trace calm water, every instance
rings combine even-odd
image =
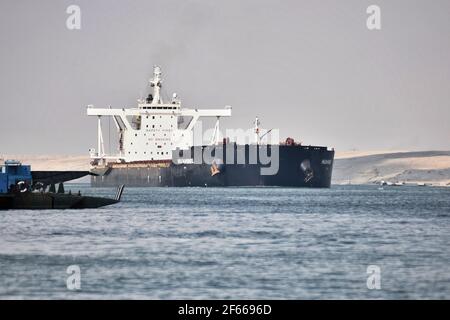
[[[328,190],[270,188],[185,188],[125,189],[123,203],[97,210],[37,211],[0,211],[0,298],[62,298],[66,299],[93,298],[141,298],[164,299],[236,298],[285,299],[422,298],[450,299],[450,188],[390,187],[380,190],[375,186],[335,186]],[[81,270],[81,291],[71,291],[66,288],[66,270],[69,265],[78,265]],[[366,285],[368,264],[381,267],[381,290],[369,290]],[[73,185],[65,187],[91,194],[114,196],[113,189],[94,189]]]

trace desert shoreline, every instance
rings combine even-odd
[[[378,184],[382,181],[388,181],[393,183],[402,182],[409,184],[423,184],[437,186],[450,186],[450,150],[415,151],[394,150],[381,150],[365,151],[353,150],[351,151],[336,151],[333,172],[332,184],[337,185],[353,184],[357,185]],[[90,160],[88,155],[32,155],[6,154],[0,156],[0,163],[8,159],[13,159],[32,166],[32,170],[41,171],[86,171],[90,169]],[[83,178],[76,181],[88,182],[90,178]]]

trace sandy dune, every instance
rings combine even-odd
[[[395,153],[400,153],[411,152],[407,150],[356,150],[344,151],[336,150],[335,155],[335,159],[343,159],[359,157],[382,154]]]
[[[32,170],[41,171],[47,171],[53,170],[57,171],[61,170],[74,171],[78,170],[82,171],[89,170],[90,165],[90,161],[89,156],[58,155],[0,155],[0,163],[3,163],[3,159],[12,159],[21,161],[24,164],[28,164],[32,166]]]
[[[333,180],[333,184],[359,184],[378,183],[381,181],[402,182],[415,184],[420,183],[424,183],[436,185],[450,185],[450,151],[416,151],[414,152],[398,152],[374,153],[369,152],[363,153],[355,152],[353,157],[350,152],[342,153],[337,153],[334,165]]]

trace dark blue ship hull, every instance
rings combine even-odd
[[[279,158],[277,171],[273,174],[262,174],[261,169],[268,168],[273,164],[263,164],[259,156],[252,159],[252,155],[257,154],[261,147],[245,145],[240,146],[234,145],[234,157],[230,153],[229,146],[225,148],[216,147],[212,154],[213,161],[202,161],[198,163],[191,163],[175,164],[177,161],[132,163],[124,164],[110,164],[105,168],[93,168],[93,172],[101,175],[91,177],[91,185],[95,187],[109,187],[124,184],[131,187],[184,187],[188,186],[203,187],[256,186],[302,187],[319,188],[330,188],[334,156],[334,150],[329,150],[325,147],[304,146],[296,145],[277,145]],[[202,152],[206,147],[192,147],[190,157],[197,152]],[[270,146],[267,155],[275,156]],[[175,150],[174,156],[184,156],[179,154]],[[242,156],[239,163],[238,154]]]
[[[82,196],[68,194],[46,193],[33,193],[29,192],[23,194],[19,193],[13,194],[0,194],[0,210],[21,209],[32,210],[55,209],[84,209],[97,208],[114,204],[119,202],[119,200],[106,198]]]

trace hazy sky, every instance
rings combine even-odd
[[[1,0],[0,5],[0,106],[1,110],[0,154],[87,154],[89,147],[96,146],[96,119],[86,116],[85,105],[92,104],[101,107],[135,106],[136,99],[147,94],[147,84],[154,64],[162,65],[165,93],[177,92],[186,107],[212,108],[233,105],[233,117],[222,122],[222,127],[250,128],[255,116],[259,116],[264,128],[280,128],[282,138],[290,136],[307,144],[327,145],[340,150],[361,149],[450,149],[450,1],[375,0],[215,1],[175,1],[50,0],[31,1]],[[373,3],[381,6],[381,31],[369,31],[366,26],[367,7]],[[81,6],[81,30],[70,31],[66,27],[66,8],[72,4]]]

